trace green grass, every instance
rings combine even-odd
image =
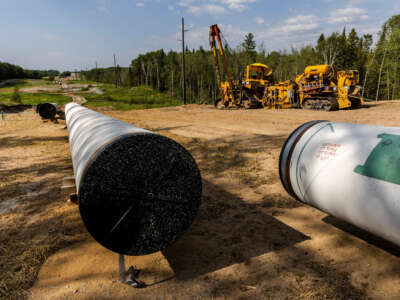
[[[51,103],[64,104],[70,102],[71,102],[71,98],[67,96],[55,94],[39,93],[19,93],[19,94],[21,98],[21,103],[18,103],[11,100],[12,93],[0,93],[0,104],[7,105],[25,104],[36,105],[40,103],[50,102]]]
[[[116,88],[111,84],[103,84],[99,86],[103,90],[104,94],[102,95],[83,93],[79,94],[84,96],[87,100],[86,106],[98,107],[111,106],[118,110],[146,109],[151,108],[156,108],[173,106],[177,106],[183,104],[180,100],[163,93],[158,92],[149,87],[142,86],[133,88],[121,87]]]
[[[7,93],[11,91],[16,87],[19,89],[24,88],[37,86],[52,85],[53,85],[51,82],[43,80],[27,79],[19,79],[21,80],[17,80],[10,82],[9,82],[4,85],[0,87],[0,93]]]
[[[15,88],[16,87],[19,89],[33,86],[33,85],[30,81],[24,80],[20,80],[16,81],[8,82],[0,87],[0,92],[7,92]]]
[[[105,107],[110,106],[117,110],[126,110],[143,109],[167,107],[181,105],[182,101],[167,94],[159,92],[149,87],[141,86],[132,88],[124,87],[115,88],[114,84],[98,84],[105,94],[100,95],[88,93],[84,90],[79,94],[87,99],[85,106],[92,107]],[[60,104],[68,103],[72,100],[69,97],[61,95],[49,93],[27,93],[19,92],[21,99],[21,104],[29,104],[34,105],[46,102],[52,102]],[[41,80],[19,80],[21,81],[11,83],[6,87],[0,89],[0,104],[9,105],[20,104],[12,100],[11,96],[16,86],[18,89],[27,87],[40,86],[51,84],[47,81]],[[80,84],[91,84],[94,82],[82,81],[68,81],[69,84],[79,83]]]
[[[69,80],[64,82],[67,84],[95,84],[97,83],[93,81],[81,80]]]

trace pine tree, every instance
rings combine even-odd
[[[245,38],[241,45],[242,45],[244,51],[246,56],[246,64],[252,63],[256,61],[256,58],[257,54],[255,50],[256,48],[256,43],[254,40],[254,36],[252,33],[248,33],[245,37]]]

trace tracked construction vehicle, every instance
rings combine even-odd
[[[215,101],[216,108],[278,108],[282,109],[287,108],[299,108],[330,111],[341,109],[361,107],[364,102],[360,94],[361,88],[359,85],[359,72],[354,70],[337,72],[335,66],[327,65],[316,65],[306,67],[303,73],[297,76],[295,80],[289,80],[277,83],[274,83],[272,71],[266,64],[256,63],[247,66],[245,75],[243,79],[233,80],[230,71],[227,58],[224,47],[222,43],[222,35],[218,25],[211,25],[209,35],[210,45],[215,61],[217,78],[222,96]],[[222,61],[223,74],[221,67],[220,60]]]
[[[228,63],[224,48],[222,44],[221,32],[217,25],[212,25],[210,28],[210,47],[215,59],[217,79],[221,90],[221,98],[217,99],[215,103],[215,107],[222,108],[234,107],[237,108],[258,108],[263,107],[262,101],[265,91],[265,87],[271,85],[273,82],[272,70],[267,65],[259,63],[255,63],[247,66],[246,69],[245,77],[241,79],[233,80],[229,70]],[[222,60],[222,65],[226,81],[223,80],[223,75],[221,70],[220,59]]]
[[[360,95],[361,87],[358,86],[359,80],[359,72],[354,70],[337,72],[333,66],[327,65],[307,66],[302,74],[297,76],[295,81],[285,81],[266,87],[264,97],[262,103],[265,108],[299,108],[330,111],[348,108],[356,108],[361,106],[364,102]]]
[[[296,82],[298,89],[299,102],[301,106],[306,109],[316,109],[329,111],[333,110],[358,107],[363,104],[363,100],[360,95],[361,87],[358,86],[359,80],[359,72],[354,70],[337,72],[334,66],[326,65],[317,65],[315,66],[308,66],[304,71],[304,73],[296,77]]]

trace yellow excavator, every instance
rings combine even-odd
[[[214,56],[215,60],[217,78],[220,88],[221,94],[221,98],[216,100],[215,105],[218,108],[226,108],[230,107],[243,108],[258,108],[263,106],[263,99],[266,86],[271,85],[273,82],[272,70],[267,65],[259,63],[250,64],[246,68],[245,77],[241,80],[233,80],[230,73],[227,59],[224,48],[222,44],[221,32],[217,24],[210,26],[209,38],[211,50]],[[221,58],[225,76],[227,80],[223,81],[220,62],[219,61]]]

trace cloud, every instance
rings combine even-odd
[[[182,0],[178,2],[177,1],[177,5],[181,6],[182,7],[189,7],[193,5],[191,4],[195,1],[193,0]]]
[[[280,29],[283,33],[300,32],[309,31],[315,29],[319,27],[319,22],[320,22],[319,18],[313,15],[297,15],[297,16],[289,18],[286,20],[285,25],[280,28]]]
[[[260,25],[265,23],[265,20],[263,18],[259,17],[255,17],[254,20],[256,23]]]
[[[351,6],[353,6],[360,3],[373,2],[376,0],[349,0],[349,1],[348,5]]]
[[[178,2],[178,5],[186,8],[186,12],[192,14],[196,16],[200,16],[205,14],[219,16],[217,15],[222,15],[227,13],[226,9],[222,6],[213,4],[195,5],[192,4],[194,0],[183,0],[185,1]]]
[[[250,3],[254,3],[258,0],[182,0],[176,3],[178,4],[176,5],[187,8],[187,12],[198,16],[203,14],[218,15],[224,14],[228,12],[228,9],[240,12],[244,11]],[[203,3],[208,2],[207,5]]]
[[[59,37],[57,35],[50,33],[44,33],[41,35],[42,39],[49,41],[55,41],[59,40]]]
[[[209,46],[209,26],[201,26],[199,27],[194,27],[186,33],[188,43],[190,48],[195,48],[201,46],[208,48]],[[244,31],[241,29],[230,24],[220,24],[218,25],[221,30],[223,36],[231,47],[234,47],[243,41],[244,37],[248,32]],[[178,36],[180,33],[175,34]]]
[[[49,51],[48,54],[49,57],[60,57],[65,56],[65,53],[61,51]]]
[[[136,7],[143,7],[146,5],[142,2],[137,2],[136,5]]]
[[[393,7],[393,11],[395,14],[399,14],[400,12],[400,4],[395,4]]]
[[[346,23],[353,22],[357,20],[365,20],[369,18],[367,11],[365,9],[354,7],[348,7],[341,9],[337,9],[333,11],[330,12],[330,16],[328,19],[328,23],[332,24],[337,23]]]
[[[104,6],[97,6],[96,8],[97,12],[102,13],[107,12],[108,11],[106,7]]]
[[[284,49],[290,49],[290,47],[300,47],[314,42],[322,30],[322,24],[324,23],[322,19],[312,14],[304,15],[300,14],[281,21],[272,27],[266,27],[266,29],[257,31],[255,33],[256,39],[260,44],[263,40],[267,49],[271,50]]]
[[[229,8],[230,9],[242,12],[246,9],[248,4],[253,3],[254,3],[258,0],[221,0],[221,1],[222,4],[226,4]]]
[[[174,11],[175,9],[175,7],[171,5],[168,5],[168,10],[170,11]]]

